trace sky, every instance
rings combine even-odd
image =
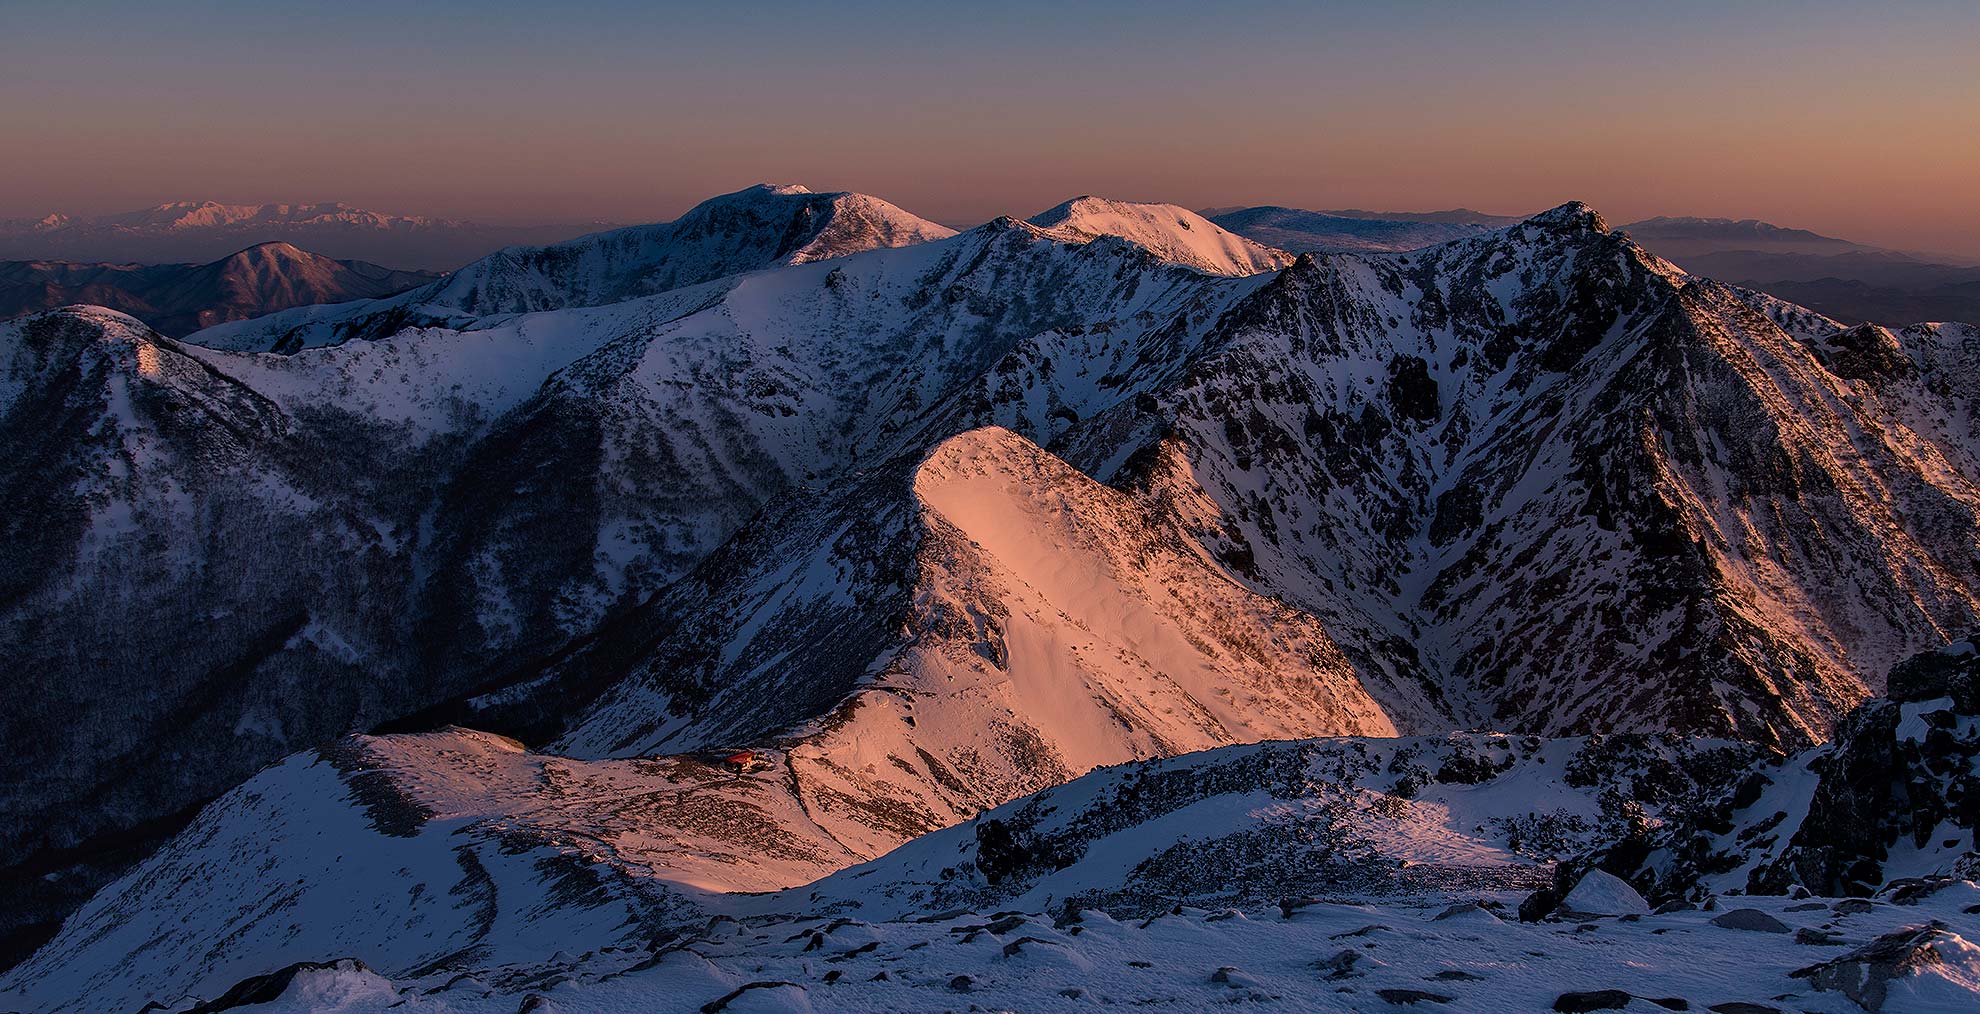
[[[0,217],[106,213],[188,198],[244,203],[339,200],[375,210],[515,223],[668,220],[705,197],[764,181],[877,194],[925,217],[963,227],[1003,214],[1029,215],[1081,193],[1198,207],[1257,204],[1386,210],[1474,209],[1512,215],[1585,199],[1618,224],[1657,213],[1760,218],[1872,244],[1980,255],[1980,4],[1971,0],[1617,3],[1037,2],[639,3],[466,2],[0,1]]]

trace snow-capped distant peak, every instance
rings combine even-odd
[[[1232,233],[1189,210],[1174,205],[1123,202],[1083,195],[1031,218],[1029,223],[1057,239],[1084,242],[1099,236],[1113,236],[1135,243],[1161,258],[1213,274],[1240,276],[1280,269],[1292,263],[1295,255],[1251,241]]]
[[[806,263],[868,250],[902,246],[948,238],[956,231],[912,214],[881,198],[855,192],[818,193],[800,185],[776,185],[764,184],[743,193],[759,192],[770,197],[798,200],[806,209],[823,202],[822,222],[808,241],[784,257],[790,263]]]

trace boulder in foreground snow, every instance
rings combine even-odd
[[[1571,912],[1590,915],[1645,915],[1650,913],[1650,907],[1638,892],[1622,879],[1601,870],[1591,870],[1562,901],[1561,908]]]

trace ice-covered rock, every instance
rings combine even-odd
[[[1838,957],[1792,972],[1794,978],[1806,979],[1815,989],[1841,992],[1867,1011],[1878,1012],[1887,1008],[1912,1014],[1971,1010],[1980,987],[1980,949],[1939,921],[1896,929]]]

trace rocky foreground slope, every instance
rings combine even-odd
[[[786,891],[741,895],[830,862],[784,787],[800,785],[796,751],[741,775],[694,757],[588,762],[527,754],[518,744],[466,731],[354,741],[271,769],[206,812],[187,834],[82,911],[53,946],[8,977],[16,999],[43,1010],[133,1008],[152,998],[170,1011],[248,994],[306,1009],[623,1010],[657,1003],[684,1008],[910,1010],[972,1004],[1070,1010],[1088,1002],[1253,1003],[1351,1011],[1429,1002],[1464,1010],[1647,1009],[1959,1011],[1980,991],[1980,949],[1973,945],[1975,843],[1969,779],[1980,732],[1970,643],[1904,669],[1903,692],[1931,700],[1866,702],[1837,743],[1784,757],[1744,744],[1666,736],[1337,738],[1245,745],[1103,769],[914,840],[890,854]],[[1668,844],[1707,834],[1773,863],[1672,865]],[[1847,862],[1855,880],[1839,886],[1799,855]],[[1932,796],[1955,805],[1919,824]]]

